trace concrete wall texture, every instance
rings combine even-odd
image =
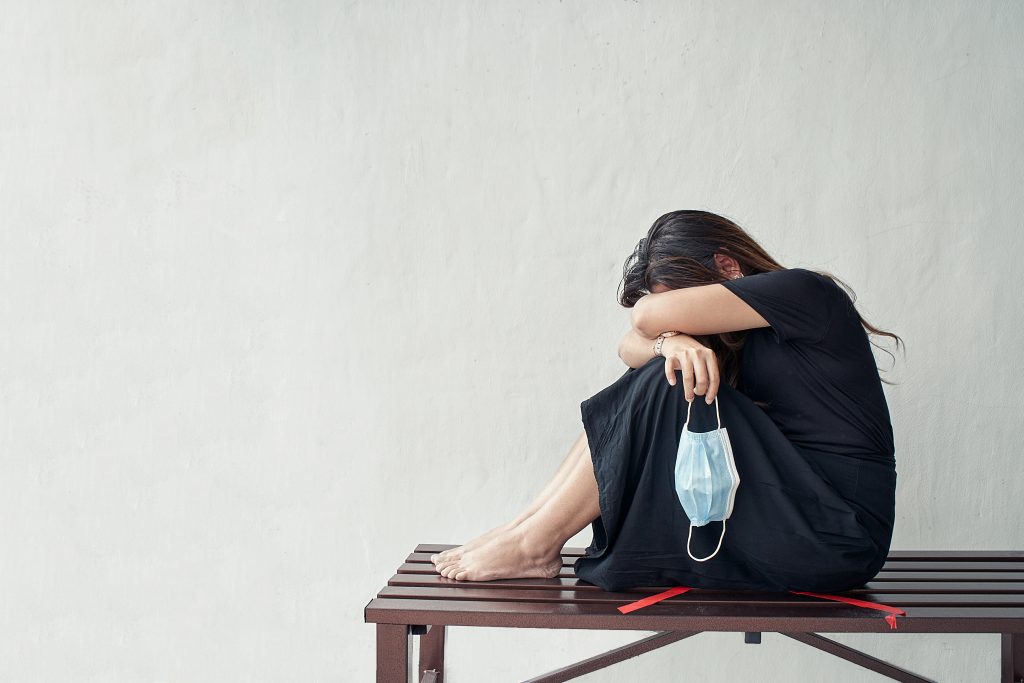
[[[752,232],[784,265],[829,269],[851,284],[868,319],[903,336],[908,352],[887,375],[900,475],[894,549],[1024,549],[1019,445],[1022,426],[1020,267],[1024,205],[1024,5],[1017,2],[713,2],[536,0],[531,2],[184,2],[170,3],[4,2],[0,27],[0,479],[0,681],[366,681],[373,676],[373,627],[362,624],[362,609],[416,542],[459,542],[514,515],[550,476],[580,429],[579,404],[622,374],[615,348],[629,317],[614,301],[622,262],[657,215],[680,207],[725,213]],[[771,633],[755,648],[734,634],[706,634],[586,678],[591,681],[682,680],[874,681],[881,678]],[[450,634],[450,683],[520,680],[645,634],[455,629]],[[835,637],[942,681],[990,681],[998,671],[998,637],[896,634]]]

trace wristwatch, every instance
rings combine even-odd
[[[664,332],[659,335],[656,340],[654,346],[654,352],[655,356],[661,356],[661,349],[665,338],[677,335],[679,332],[672,331],[670,332]]]

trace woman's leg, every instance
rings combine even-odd
[[[585,453],[589,456],[586,446],[585,433],[581,433],[552,478],[532,503],[510,522],[490,530],[461,546],[447,550],[431,556],[431,561],[439,567],[441,562],[450,561],[462,556],[466,551],[479,547],[496,536],[514,528],[538,511],[544,504],[563,484],[581,456]]]
[[[438,562],[439,574],[457,580],[484,581],[505,578],[539,577],[550,578],[558,574],[562,565],[560,552],[566,541],[588,525],[599,516],[598,490],[590,452],[584,435],[581,439],[584,447],[562,483],[536,511],[513,528],[501,533],[474,549],[468,550],[460,557],[449,562]]]

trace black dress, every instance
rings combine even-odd
[[[641,368],[628,370],[613,384],[580,405],[599,490],[600,515],[593,523],[593,542],[575,564],[577,577],[608,590],[664,585],[774,591],[797,590],[836,592],[860,586],[875,576],[886,559],[893,529],[896,476],[891,422],[869,342],[848,294],[829,278],[800,268],[743,277],[722,283],[767,319],[771,326],[747,332],[738,389],[723,384],[718,394],[722,425],[728,429],[740,482],[720,552],[705,563],[692,560],[685,549],[690,522],[676,496],[673,480],[675,459],[687,407],[681,381],[669,386],[664,374],[664,358],[654,358]],[[694,528],[691,549],[698,558],[713,552],[721,531],[721,521]],[[715,427],[715,409],[696,397],[690,431],[707,431]]]

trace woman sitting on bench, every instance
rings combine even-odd
[[[619,345],[619,355],[630,368],[616,382],[581,404],[583,431],[549,484],[522,515],[464,545],[432,556],[437,572],[451,579],[477,581],[523,577],[556,577],[562,566],[560,551],[567,540],[591,523],[594,540],[574,566],[577,577],[609,590],[662,585],[773,591],[841,591],[860,586],[875,576],[886,560],[893,528],[896,475],[892,428],[868,333],[900,339],[869,324],[858,313],[849,295],[829,276],[802,269],[786,269],[731,220],[703,211],[674,211],[659,218],[625,263],[619,303],[632,309],[632,328]],[[721,521],[695,527],[688,550],[690,521],[677,496],[673,472],[683,424],[696,433],[726,427],[740,481],[723,542]]]

